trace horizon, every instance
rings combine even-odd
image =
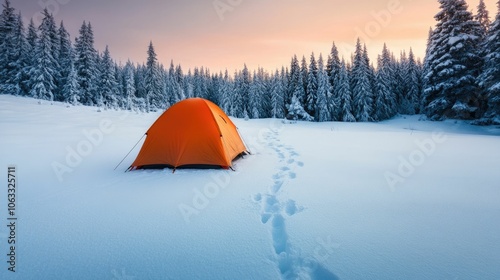
[[[95,38],[95,47],[101,54],[108,45],[112,57],[116,62],[123,65],[129,60],[136,64],[142,64],[146,61],[149,42],[153,42],[159,62],[167,67],[172,60],[175,65],[181,65],[185,72],[196,67],[204,67],[214,73],[227,70],[231,74],[247,65],[250,70],[262,68],[269,72],[289,66],[291,58],[295,55],[300,59],[305,56],[308,63],[312,52],[318,58],[320,54],[327,60],[333,41],[337,45],[340,57],[350,61],[358,37],[367,47],[371,63],[376,64],[377,55],[381,53],[384,42],[398,59],[401,52],[412,49],[417,59],[424,60],[429,28],[435,26],[434,15],[440,10],[438,1],[387,0],[365,1],[361,4],[333,1],[277,0],[271,3],[260,0],[253,2],[242,0],[189,1],[175,0],[166,1],[154,0],[139,3],[131,0],[116,2],[107,1],[49,0],[43,5],[42,1],[32,1],[10,0],[13,8],[22,13],[25,27],[29,24],[29,19],[33,18],[37,27],[41,11],[46,8],[53,14],[58,25],[62,21],[70,34],[73,45],[83,21],[91,22]],[[496,0],[484,0],[492,21],[497,13]],[[474,14],[479,1],[467,1],[470,9]]]

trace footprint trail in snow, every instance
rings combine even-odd
[[[317,279],[326,275],[317,275],[319,273],[327,271],[312,260],[307,260],[301,257],[299,252],[291,246],[286,229],[286,219],[304,210],[304,208],[298,205],[294,200],[281,198],[283,191],[289,183],[297,178],[297,171],[305,165],[300,159],[300,156],[293,147],[283,145],[279,139],[279,132],[275,130],[269,132],[266,138],[268,145],[276,154],[279,160],[280,164],[276,173],[272,175],[273,183],[266,193],[258,193],[253,198],[254,201],[260,204],[260,216],[262,224],[269,224],[271,227],[271,235],[278,268],[281,274],[281,279]],[[327,272],[333,276],[324,279],[336,279],[333,274]]]

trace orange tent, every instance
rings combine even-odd
[[[199,98],[190,98],[177,103],[171,107],[159,117],[146,133],[147,137],[138,155],[128,170],[157,167],[170,167],[174,168],[194,166],[218,166],[224,168],[230,168],[234,159],[241,154],[248,152],[234,124],[224,112],[215,104],[207,100]]]

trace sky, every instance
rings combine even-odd
[[[62,20],[74,40],[83,21],[91,22],[95,37],[95,48],[102,52],[107,44],[114,60],[123,64],[128,60],[138,63],[146,62],[148,44],[152,41],[160,62],[168,66],[173,59],[174,64],[181,64],[185,70],[203,66],[214,72],[239,69],[245,64],[251,69],[262,67],[269,71],[289,65],[292,55],[309,58],[313,51],[317,59],[321,52],[326,60],[334,41],[343,57],[349,60],[358,36],[366,44],[372,61],[381,51],[384,43],[396,54],[412,48],[417,57],[424,58],[429,28],[435,25],[434,15],[439,11],[439,3],[434,0],[205,0],[11,0],[12,6],[23,14],[26,26],[30,18],[40,23],[40,13],[46,6],[58,23]],[[496,14],[496,0],[485,0],[492,20]],[[468,0],[470,10],[474,11],[480,0]]]

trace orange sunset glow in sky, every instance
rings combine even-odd
[[[318,57],[321,52],[326,59],[334,40],[342,56],[349,60],[358,36],[367,45],[372,62],[381,51],[384,43],[395,53],[412,48],[417,57],[423,60],[429,28],[435,25],[434,15],[439,11],[439,3],[435,0],[351,0],[173,0],[121,0],[111,1],[89,0],[44,0],[40,1],[12,0],[13,7],[21,11],[27,25],[29,18],[36,18],[45,3],[58,22],[63,20],[73,39],[78,35],[78,30],[84,20],[91,22],[94,30],[96,48],[101,52],[108,44],[112,57],[123,64],[129,59],[134,62],[143,63],[146,59],[146,53],[149,40],[153,41],[159,61],[168,67],[171,59],[176,64],[181,64],[185,70],[199,66],[206,66],[213,72],[227,69],[231,72],[242,67],[245,62],[250,69],[261,67],[271,71],[289,65],[290,59],[294,54],[308,58],[313,51]],[[497,13],[496,0],[485,0],[492,21]],[[474,12],[480,0],[467,0],[470,10]]]

